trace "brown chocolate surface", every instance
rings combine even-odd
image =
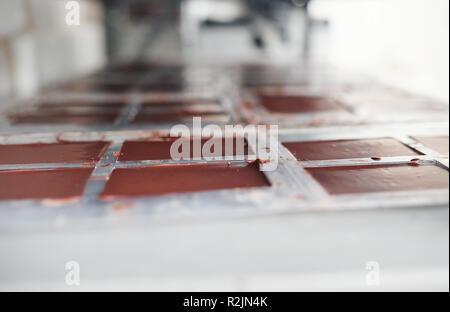
[[[316,96],[306,96],[272,95],[260,95],[260,103],[269,111],[273,113],[311,113],[328,111],[332,111],[343,110],[343,107],[339,105],[336,101],[328,98]]]
[[[409,156],[417,156],[418,154],[403,144],[393,139],[387,138],[382,138],[380,139],[348,140],[336,141],[293,142],[287,142],[282,144],[300,161],[308,161],[323,160],[344,159],[382,157]]]
[[[116,198],[142,196],[154,196],[175,193],[182,193],[208,191],[228,189],[244,188],[265,187],[271,186],[269,182],[263,173],[259,171],[258,164],[254,163],[243,167],[214,164],[206,165],[167,165],[139,168],[128,168],[116,169],[111,176],[101,196],[102,199],[111,200]]]
[[[139,113],[133,122],[134,123],[182,123],[188,121],[192,121],[192,118],[197,117],[222,117],[227,115],[225,113],[217,112],[203,112],[181,111],[175,111],[177,112],[163,113],[149,113],[143,112]]]
[[[27,124],[32,125],[51,125],[60,124],[85,125],[108,124],[112,124],[116,121],[119,116],[119,113],[110,113],[106,114],[69,114],[53,115],[49,116],[44,114],[29,114],[13,115],[7,116],[12,124],[17,125]]]
[[[173,143],[179,139],[173,138],[170,138],[159,141],[126,141],[123,146],[118,161],[131,161],[154,160],[166,160],[171,159],[170,150]],[[211,150],[215,157],[226,156],[238,156],[237,149],[238,140],[234,139],[233,142],[233,153],[226,153],[225,148],[225,139],[221,140],[222,151],[219,155],[218,151]],[[241,155],[248,155],[248,145],[246,141],[244,141],[244,154],[238,153]],[[193,141],[190,139],[190,157],[193,158]],[[202,138],[201,143],[202,148],[210,140]],[[215,143],[219,139],[213,139]]]
[[[433,137],[415,137],[415,139],[422,143],[425,146],[434,150],[443,155],[449,155],[449,137],[447,136],[437,136]]]
[[[81,197],[94,168],[77,168],[75,169],[30,170],[10,171],[0,171],[0,200],[17,200],[52,199],[58,200],[69,199],[74,199]]]
[[[32,164],[55,163],[94,163],[98,162],[106,151],[110,144],[107,142],[72,142],[68,143],[44,144],[5,145],[0,145],[0,165],[21,164]]]
[[[378,192],[407,191],[437,189],[448,189],[449,185],[449,175],[448,171],[436,166],[420,166],[399,165],[395,166],[364,166],[320,168],[310,168],[306,170],[332,195],[347,194],[354,194]]]

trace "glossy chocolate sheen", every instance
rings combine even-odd
[[[287,114],[292,113],[311,113],[328,111],[332,111],[343,110],[343,108],[335,101],[331,99],[322,97],[312,96],[298,96],[276,95],[260,95],[260,102],[269,112],[276,113],[283,113]]]
[[[0,171],[0,200],[29,200],[52,199],[56,200],[71,199],[76,199],[82,196],[88,181],[93,171],[93,168],[74,168],[69,169],[35,170],[5,171]]]
[[[165,165],[141,168],[123,168],[114,170],[101,196],[102,199],[107,200],[126,197],[147,196],[154,196],[175,193],[184,193],[243,188],[268,187],[270,184],[264,174],[260,172],[257,162],[244,167],[214,164],[208,165]]]
[[[314,168],[306,169],[331,195],[348,194],[355,194],[379,192],[410,191],[415,191],[435,189],[448,189],[449,185],[449,175],[448,171],[436,166],[424,166],[397,165],[395,166],[365,166]]]
[[[57,124],[59,125],[63,124],[82,125],[95,125],[112,124],[116,121],[119,116],[119,113],[109,113],[107,114],[88,114],[84,115],[80,114],[68,114],[54,115],[50,116],[43,114],[34,114],[12,115],[8,116],[10,123],[17,125],[21,124],[38,125],[53,125]]]
[[[41,144],[7,145],[0,145],[0,165],[23,164],[65,163],[95,163],[99,161],[106,151],[110,144],[107,142],[79,142],[71,143]]]
[[[387,138],[382,138],[380,139],[348,140],[332,141],[297,142],[287,142],[282,144],[300,161],[308,161],[342,159],[367,158],[378,157],[413,156],[419,155],[403,144],[393,139]]]
[[[156,160],[167,160],[171,159],[170,150],[172,145],[178,138],[174,139],[170,138],[159,141],[126,141],[123,145],[118,161],[133,161]],[[248,145],[246,141],[244,141],[244,147],[238,150],[243,149],[243,153],[237,153],[238,149],[237,148],[238,140],[233,139],[233,153],[226,153],[225,147],[226,141],[221,139],[213,139],[215,144],[222,144],[222,150],[220,154],[212,149],[211,152],[214,153],[214,157],[243,155],[248,155]],[[189,140],[191,158],[193,158],[193,141]],[[202,148],[210,140],[202,138],[201,143]]]
[[[133,123],[157,123],[161,124],[166,123],[182,123],[188,121],[192,121],[192,118],[197,117],[219,117],[228,116],[224,113],[218,112],[205,112],[179,111],[174,112],[166,113],[150,113],[142,112],[138,114]]]
[[[449,155],[449,137],[447,136],[437,136],[435,137],[415,137],[415,139],[422,143],[425,146],[432,149],[437,152],[443,155]]]

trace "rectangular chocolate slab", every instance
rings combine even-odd
[[[260,103],[271,113],[279,113],[283,114],[298,113],[296,114],[305,113],[315,113],[329,111],[338,111],[344,109],[335,100],[323,97],[315,96],[289,95],[263,95],[265,94],[259,96]]]
[[[91,163],[93,164],[99,161],[108,148],[111,143],[105,142],[63,142],[65,143],[45,144],[33,144],[11,145],[0,145],[0,165],[25,164],[65,163]]]
[[[408,147],[393,139],[389,138],[381,138],[379,139],[347,140],[325,141],[299,142],[287,142],[282,144],[300,161],[314,161],[323,160],[346,159],[380,157],[413,156],[417,156],[418,154]]]
[[[169,138],[156,141],[126,141],[123,145],[118,161],[133,161],[156,160],[168,160],[172,159],[170,152],[172,144],[180,138]],[[202,138],[201,141],[202,148],[207,143],[221,144],[222,148],[222,153],[217,152],[212,149],[210,151],[214,153],[213,157],[244,155],[248,155],[248,143],[243,139],[243,145],[238,149],[237,144],[241,144],[241,140],[233,139],[233,153],[226,153],[226,147],[225,149],[226,139],[213,139],[213,141],[209,142],[209,139]],[[190,158],[193,158],[193,140],[189,139],[182,139],[185,140],[189,140],[190,152]],[[242,153],[238,153],[238,151],[242,151]]]
[[[70,200],[80,198],[83,194],[84,190],[93,171],[93,168],[72,168],[68,169],[34,170],[0,171],[0,201],[21,200],[40,200],[44,199],[65,200]]]
[[[439,153],[443,155],[449,155],[449,137],[447,136],[436,136],[432,137],[413,137],[425,146],[434,150]]]
[[[355,194],[379,192],[410,191],[415,191],[435,189],[448,189],[449,185],[449,175],[448,171],[436,166],[426,166],[397,165],[393,166],[368,166],[334,167],[310,168],[306,169],[331,195],[348,194]]]
[[[176,193],[182,193],[197,192],[230,189],[244,188],[267,187],[271,185],[263,173],[259,171],[259,166],[256,162],[243,167],[224,164],[214,164],[166,165],[138,168],[123,168],[114,170],[101,196],[105,200],[112,200],[118,198],[144,196],[155,196]]]

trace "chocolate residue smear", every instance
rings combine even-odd
[[[229,189],[263,187],[267,187],[271,185],[263,173],[259,171],[259,166],[257,162],[246,166],[229,166],[226,164],[217,164],[205,165],[201,164],[187,165],[166,165],[138,168],[121,168],[114,171],[103,192],[100,197],[105,200],[112,200],[118,198],[140,196],[154,196],[175,193],[185,193]]]
[[[416,158],[411,160],[410,161],[408,165],[411,166],[420,166],[420,162],[419,164],[420,159]]]
[[[131,209],[134,207],[134,203],[132,202],[128,202],[124,203],[114,204],[112,207],[112,209],[118,212],[126,210]]]

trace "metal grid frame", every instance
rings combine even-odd
[[[295,129],[281,130],[279,138],[279,164],[277,170],[264,173],[272,186],[268,188],[241,189],[167,195],[151,197],[126,198],[109,202],[101,200],[98,196],[103,189],[111,172],[117,168],[146,167],[165,164],[181,164],[214,163],[218,161],[203,161],[181,160],[117,162],[117,156],[126,140],[146,140],[157,139],[170,133],[163,131],[133,131],[109,132],[44,134],[0,136],[0,144],[55,143],[59,141],[85,142],[102,140],[112,143],[100,162],[96,164],[94,171],[81,200],[76,203],[69,203],[50,201],[13,201],[0,203],[0,221],[3,227],[11,227],[23,223],[48,223],[76,221],[93,218],[100,219],[126,214],[130,218],[144,216],[157,219],[172,218],[197,218],[226,216],[231,217],[240,217],[258,214],[290,213],[305,211],[332,211],[336,210],[448,205],[448,190],[436,190],[374,193],[361,195],[329,195],[317,181],[305,171],[305,168],[329,166],[389,165],[408,164],[412,158],[417,158],[422,166],[437,165],[449,171],[448,155],[441,155],[410,138],[419,135],[425,136],[448,135],[448,128],[443,124],[418,124],[409,126],[396,126],[390,129],[378,126],[371,129],[349,127],[338,132],[327,129],[310,128],[301,130]],[[425,155],[402,157],[385,157],[381,160],[365,159],[352,159],[306,162],[298,162],[295,158],[282,144],[283,142],[352,139],[364,139],[378,137],[391,137]],[[81,164],[33,164],[0,166],[0,170],[75,168],[88,166]],[[246,161],[231,161],[234,166],[246,165]]]
[[[304,85],[276,86],[267,86],[244,89],[239,93],[244,104],[239,111],[248,123],[275,123],[285,128],[302,127],[314,127],[356,125],[377,123],[382,124],[405,122],[449,122],[448,113],[449,109],[447,104],[422,96],[416,96],[402,93],[395,89],[390,88],[374,82],[353,83],[342,78],[333,83],[313,83]],[[325,111],[309,113],[287,114],[270,112],[261,104],[257,94],[259,92],[276,95],[308,95],[329,98],[341,105],[342,111]],[[381,102],[394,104],[399,103],[430,103],[434,104],[434,109],[429,111],[405,111],[398,113],[378,112],[373,109]]]
[[[240,217],[309,211],[333,211],[337,210],[405,207],[448,206],[448,190],[437,190],[406,192],[389,192],[358,195],[329,195],[320,184],[306,172],[305,168],[319,166],[342,166],[408,164],[412,157],[385,157],[381,160],[365,159],[354,159],[306,162],[298,162],[288,150],[283,147],[282,142],[378,138],[391,137],[423,154],[416,157],[421,165],[437,165],[449,171],[449,155],[441,155],[417,142],[411,137],[420,136],[449,135],[448,116],[433,114],[422,116],[425,121],[411,122],[411,116],[394,117],[382,122],[368,123],[367,113],[357,108],[352,101],[345,101],[355,81],[336,75],[336,82],[324,83],[313,82],[301,87],[264,87],[268,92],[295,93],[307,93],[327,95],[348,104],[346,115],[326,114],[308,114],[287,119],[282,116],[271,116],[260,106],[251,89],[241,89],[241,83],[235,70],[219,76],[218,70],[194,69],[189,79],[202,83],[210,78],[211,86],[209,90],[191,90],[186,93],[147,92],[141,93],[135,90],[122,94],[104,94],[56,92],[50,90],[35,99],[22,103],[25,108],[42,100],[80,100],[107,101],[112,99],[126,102],[115,125],[101,126],[10,126],[4,114],[0,114],[0,144],[53,143],[60,141],[108,141],[112,144],[95,168],[81,201],[72,204],[50,201],[26,201],[0,202],[0,224],[2,228],[14,229],[18,226],[25,223],[38,227],[49,224],[57,226],[69,222],[81,222],[88,219],[105,222],[124,218],[137,220],[143,216],[160,221],[169,218],[179,218],[186,220],[216,217]],[[126,140],[146,140],[167,136],[172,124],[130,124],[140,110],[142,101],[198,99],[219,99],[221,105],[230,115],[229,121],[210,120],[213,124],[238,123],[280,123],[278,167],[276,171],[264,173],[273,186],[269,188],[228,190],[125,199],[106,203],[98,197],[113,169],[170,164],[200,163],[192,161],[162,161],[118,162],[117,156]],[[70,168],[83,167],[83,164],[35,164],[27,165],[0,166],[0,170]],[[134,76],[137,81],[154,81],[158,75],[163,74],[164,70],[153,73]],[[102,73],[94,79],[112,80],[134,75]],[[235,161],[232,165],[245,165],[246,161]],[[368,86],[367,82],[358,81],[357,86]]]
[[[233,104],[227,94],[224,85],[224,80],[217,77],[217,73],[206,68],[188,67],[183,73],[183,78],[187,84],[186,89],[179,92],[154,91],[142,92],[138,89],[138,85],[152,82],[156,82],[159,76],[167,73],[163,68],[150,73],[130,74],[101,72],[88,77],[75,79],[74,81],[96,81],[102,83],[127,79],[135,81],[136,87],[124,92],[117,93],[72,91],[68,89],[54,87],[33,98],[13,103],[6,103],[6,109],[0,112],[0,134],[31,133],[85,131],[138,130],[166,130],[172,127],[174,123],[133,123],[134,119],[141,111],[141,104],[147,101],[194,100],[217,101],[223,112],[224,116],[208,116],[202,117],[205,124],[216,124],[223,125],[235,122],[238,117],[233,108]],[[28,112],[42,102],[67,102],[78,101],[90,101],[94,103],[117,102],[123,102],[124,106],[113,124],[86,125],[66,124],[47,125],[31,124],[15,125],[11,124],[8,118],[9,114]],[[205,107],[205,112],[216,112],[210,107]],[[67,83],[63,82],[62,87]]]

